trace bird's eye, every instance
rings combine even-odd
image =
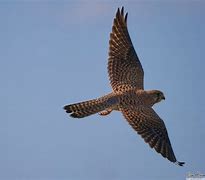
[[[156,93],[156,102],[159,102],[161,99],[161,93]]]

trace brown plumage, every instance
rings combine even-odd
[[[128,16],[127,12],[124,18],[124,8],[122,8],[120,12],[119,7],[118,9],[113,24],[112,31],[110,35],[109,48],[108,70],[108,71],[110,82],[114,92],[123,91],[125,91],[133,88],[138,89],[144,89],[143,82],[144,73],[140,62],[133,46],[127,29],[127,16]]]
[[[177,161],[175,156],[169,139],[167,130],[163,121],[152,108],[153,105],[165,99],[164,94],[158,90],[144,91],[144,72],[141,64],[132,44],[127,28],[127,12],[124,17],[124,10],[123,6],[121,10],[118,8],[113,24],[112,31],[110,35],[109,48],[108,71],[111,87],[112,85],[113,92],[100,98],[74,104],[64,106],[64,108],[72,117],[81,118],[97,113],[101,115],[108,115],[114,110],[121,111],[123,115],[128,122],[137,132],[151,148],[153,148],[164,157],[180,166],[183,166],[184,162]]]
[[[82,102],[68,105],[64,106],[64,110],[65,109],[67,113],[71,113],[70,116],[76,118],[82,118],[99,112],[104,110],[108,108],[112,108],[117,103],[117,99],[113,93],[111,93],[109,94],[104,96],[100,98],[95,99]]]

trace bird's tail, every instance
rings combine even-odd
[[[100,98],[86,101],[78,103],[68,105],[64,106],[64,110],[65,109],[67,113],[70,113],[70,116],[76,118],[82,118],[99,112],[116,105],[118,102],[118,101],[117,97],[116,97],[111,94],[109,94]]]

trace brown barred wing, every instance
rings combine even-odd
[[[153,148],[164,157],[168,159],[170,161],[180,166],[183,166],[184,162],[181,162],[177,161],[172,148],[168,135],[165,125],[163,121],[151,107],[139,106],[141,107],[136,108],[132,110],[128,109],[121,109],[122,112],[124,116],[132,127],[139,133],[146,143],[148,143],[151,148]]]
[[[133,46],[128,32],[127,25],[127,12],[125,16],[124,15],[124,9],[123,7],[120,11],[118,7],[118,9],[113,24],[112,31],[110,35],[109,48],[108,70],[111,85],[114,91],[115,92],[119,92],[131,89],[133,88],[138,89],[143,89],[143,80],[144,74],[142,66],[140,62]]]

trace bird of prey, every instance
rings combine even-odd
[[[157,103],[165,99],[163,92],[156,90],[144,90],[144,72],[142,66],[136,53],[130,38],[127,27],[127,19],[128,13],[124,14],[124,7],[120,9],[118,8],[113,24],[111,33],[110,34],[109,47],[108,72],[110,81],[113,91],[107,95],[94,99],[78,103],[66,105],[64,107],[65,111],[70,114],[71,117],[76,118],[83,118],[98,113],[103,116],[107,115],[114,110],[120,111],[128,122],[137,132],[151,148],[153,148],[164,157],[170,161],[180,166],[183,166],[184,162],[177,161],[171,145],[166,127],[163,121],[153,109],[152,106]]]

